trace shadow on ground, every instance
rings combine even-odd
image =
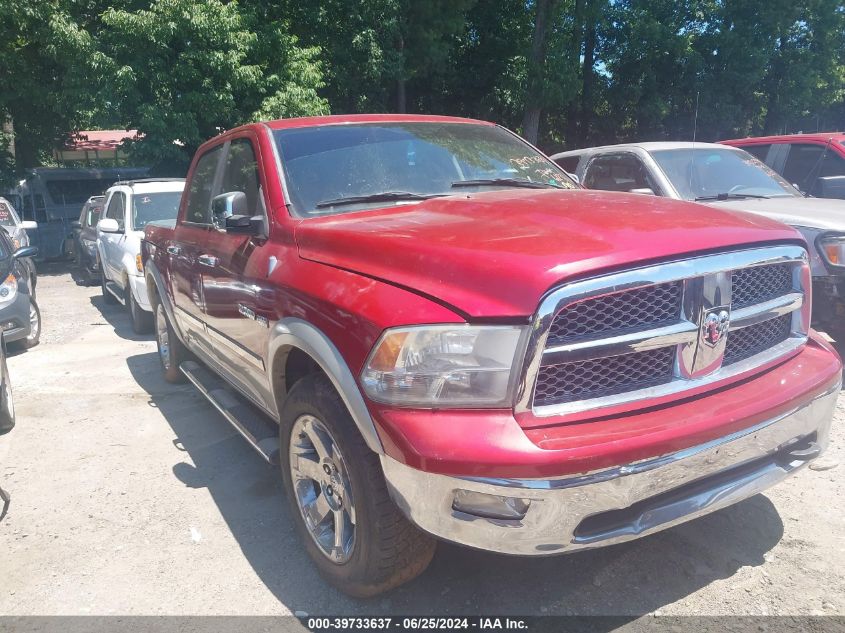
[[[168,385],[163,379],[155,353],[148,353],[127,358],[128,368],[177,435],[176,446],[187,452],[193,464],[177,463],[172,474],[187,486],[207,489],[256,574],[286,607],[311,614],[523,614],[617,614],[634,616],[648,613],[679,600],[718,579],[731,577],[740,567],[763,565],[765,553],[775,546],[783,535],[783,524],[771,501],[759,495],[732,507],[650,537],[614,547],[551,558],[532,559],[508,557],[441,544],[429,570],[418,579],[382,597],[364,601],[352,600],[322,582],[300,545],[281,488],[276,468],[265,463],[192,387]]]
[[[136,334],[133,330],[127,308],[115,300],[114,303],[107,303],[101,293],[90,297],[90,302],[101,314],[108,324],[112,326],[116,335],[124,339],[134,341],[148,341],[154,338],[152,333],[146,334]]]

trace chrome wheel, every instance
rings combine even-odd
[[[27,341],[31,342],[38,341],[40,334],[40,314],[35,304],[30,300],[29,316],[30,328],[30,332],[27,337]]]
[[[169,370],[171,366],[169,336],[168,325],[162,304],[158,304],[156,307],[155,321],[156,331],[156,335],[160,360],[165,370]]]
[[[334,438],[323,423],[311,415],[302,415],[293,423],[289,452],[291,478],[298,507],[309,533],[324,555],[337,565],[349,561],[355,544],[355,507],[347,470],[341,452]]]

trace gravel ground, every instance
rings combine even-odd
[[[133,335],[124,308],[104,305],[98,287],[78,286],[65,269],[52,265],[41,269],[38,293],[44,324],[42,343],[35,349],[9,357],[18,421],[17,429],[0,439],[0,484],[12,494],[11,510],[0,525],[0,615],[149,614],[289,614],[515,614],[816,615],[845,614],[845,467],[841,465],[845,444],[845,401],[840,399],[826,471],[805,469],[773,490],[715,514],[632,543],[561,557],[529,560],[482,553],[442,544],[429,570],[422,577],[384,597],[362,602],[347,598],[322,582],[298,543],[275,469],[264,463],[191,386],[172,386],[162,381],[152,337]]]

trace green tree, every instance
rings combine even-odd
[[[132,150],[139,159],[162,161],[170,171],[182,167],[201,143],[223,130],[260,118],[307,115],[328,112],[328,104],[316,93],[323,83],[315,49],[298,47],[296,40],[279,23],[256,34],[254,16],[242,13],[240,5],[216,0],[156,0],[146,9],[134,10],[110,8],[102,14],[105,28],[100,45],[110,61],[108,71],[104,76],[102,91],[116,101],[121,122],[128,127],[137,128],[143,137]]]

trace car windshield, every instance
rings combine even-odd
[[[798,196],[802,195],[771,169],[746,152],[738,149],[705,147],[701,148],[686,148],[652,151],[651,154],[682,198],[687,200],[706,199],[725,199],[729,197],[773,197]]]
[[[4,201],[0,200],[0,226],[9,227],[17,227],[17,222],[13,211],[9,204]]]
[[[470,192],[510,188],[577,188],[574,182],[556,165],[517,137],[500,127],[477,124],[443,123],[405,123],[334,125],[277,130],[275,135],[295,213],[306,216],[342,213],[391,204],[407,204],[413,201],[440,195],[465,195]]]
[[[181,197],[181,191],[173,191],[171,192],[137,193],[133,194],[132,215],[132,225],[135,230],[143,230],[146,224],[153,221],[175,219],[177,215]]]

